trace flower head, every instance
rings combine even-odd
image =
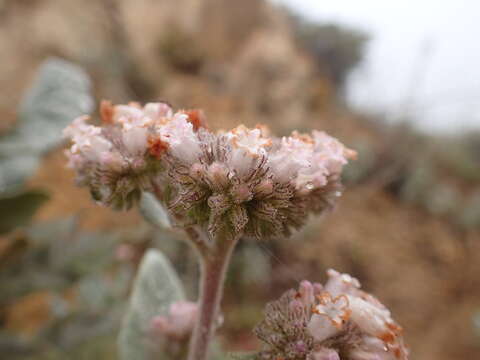
[[[290,137],[275,138],[262,126],[251,129],[241,125],[229,131],[215,133],[207,129],[203,112],[199,110],[182,110],[175,113],[168,104],[159,103],[116,105],[103,101],[100,108],[102,126],[89,125],[87,116],[77,119],[63,132],[73,143],[67,154],[70,166],[76,170],[79,183],[88,186],[97,202],[119,208],[127,208],[133,205],[143,191],[149,191],[154,185],[156,192],[160,193],[173,218],[181,224],[197,225],[207,231],[211,241],[221,234],[229,236],[241,235],[259,238],[287,235],[304,223],[309,213],[318,213],[330,208],[341,191],[340,172],[353,153],[337,140],[319,132],[307,135],[294,132]]]
[[[329,280],[324,287],[318,284],[310,284],[304,280],[298,292],[290,290],[278,300],[266,306],[265,318],[255,329],[256,336],[265,343],[265,350],[258,355],[258,359],[313,360],[408,360],[408,352],[404,344],[401,327],[393,320],[387,308],[371,295],[361,291],[359,281],[347,274],[341,274],[333,270],[328,270]],[[307,346],[305,351],[292,351],[292,345],[300,341]],[[311,291],[315,293],[315,297],[307,296]]]
[[[88,185],[95,200],[103,204],[112,206],[116,208],[129,208],[139,199],[141,191],[148,190],[151,185],[151,178],[158,174],[162,165],[159,160],[167,153],[167,149],[172,141],[168,135],[170,127],[178,125],[180,114],[175,117],[169,105],[162,103],[148,103],[143,107],[136,103],[113,106],[109,101],[102,101],[100,108],[102,126],[96,126],[88,124],[89,116],[83,116],[78,118],[64,130],[64,136],[72,141],[72,147],[65,153],[69,159],[69,166],[75,169],[80,185]],[[173,151],[179,152],[174,143],[172,147]],[[180,116],[189,118],[186,114]]]

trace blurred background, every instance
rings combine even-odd
[[[258,345],[250,332],[266,303],[305,278],[323,282],[328,267],[357,276],[366,290],[378,295],[404,327],[414,360],[480,359],[480,48],[478,44],[480,5],[475,0],[367,1],[265,0],[0,0],[0,229],[0,357],[7,359],[116,359],[115,340],[138,263],[147,248],[156,247],[168,255],[181,274],[192,299],[196,291],[197,265],[187,246],[170,233],[155,230],[134,210],[118,213],[94,205],[87,190],[75,187],[72,170],[66,169],[60,130],[72,120],[72,114],[93,111],[102,98],[115,102],[168,100],[176,108],[204,108],[213,129],[229,128],[241,123],[250,126],[266,122],[279,136],[294,130],[323,129],[359,152],[359,159],[347,167],[344,178],[347,189],[332,214],[311,220],[306,228],[290,239],[257,243],[244,241],[239,248],[229,275],[224,308],[225,323],[218,335],[229,350],[254,350]]]

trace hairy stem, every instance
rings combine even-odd
[[[202,257],[201,270],[200,297],[200,301],[199,318],[194,329],[190,343],[188,360],[204,360],[208,359],[209,346],[214,335],[216,322],[218,317],[225,279],[225,277],[232,254],[239,237],[232,239],[221,239],[217,244],[216,248],[207,255]]]

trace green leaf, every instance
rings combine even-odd
[[[155,197],[152,193],[147,192],[143,192],[140,202],[140,212],[145,219],[150,223],[155,226],[161,228],[170,228],[171,225],[167,210],[163,206]]]
[[[93,108],[93,100],[91,96],[91,86],[89,77],[81,68],[64,60],[53,58],[47,60],[41,67],[32,87],[27,92],[20,106],[18,124],[14,130],[0,137],[0,194],[17,190],[23,186],[24,181],[35,172],[39,164],[40,156],[58,145],[62,142],[61,132],[72,120],[80,115],[90,113]]]
[[[35,190],[30,191],[7,197],[0,198],[0,234],[8,232],[17,227],[26,225],[34,214],[38,208],[39,208],[50,198],[47,194],[41,191]]]
[[[175,271],[167,258],[162,255],[158,250],[150,249],[145,255],[140,266],[137,277],[135,281],[128,311],[124,319],[118,340],[120,358],[123,360],[145,360],[149,359],[150,349],[148,343],[148,332],[151,320],[154,316],[166,314],[171,303],[184,300],[185,295],[179,279]],[[157,354],[157,359],[168,359],[167,355],[163,354]]]

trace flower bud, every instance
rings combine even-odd
[[[217,162],[214,162],[209,166],[208,171],[208,178],[210,179],[213,188],[217,188],[219,189],[227,187],[229,183],[228,174],[229,172],[227,168],[222,164]]]
[[[198,313],[198,305],[195,303],[183,301],[179,301],[171,304],[167,316],[156,316],[151,321],[152,330],[167,337],[177,340],[182,340],[188,337],[193,330]]]
[[[300,284],[299,290],[300,298],[304,305],[308,306],[314,303],[315,299],[314,294],[314,287],[311,282],[307,281],[308,280],[303,280]]]
[[[336,351],[332,349],[325,348],[316,351],[310,356],[309,360],[340,360],[340,357],[337,351]]]
[[[189,174],[192,178],[197,179],[201,178],[204,175],[205,171],[203,165],[199,163],[195,163],[191,166]]]
[[[102,166],[102,168],[107,169],[114,172],[119,173],[123,171],[126,165],[126,162],[118,152],[107,152],[102,154],[100,158],[100,162]]]
[[[273,182],[269,179],[264,179],[266,180],[262,180],[255,188],[254,191],[256,196],[261,197],[267,196],[273,193]]]
[[[232,198],[235,203],[240,204],[244,202],[246,202],[252,199],[253,195],[249,188],[246,184],[242,183],[240,184],[236,184],[232,187],[232,191],[231,192]]]
[[[115,253],[115,258],[120,261],[132,261],[135,257],[135,250],[132,245],[128,244],[121,244],[116,248]]]

